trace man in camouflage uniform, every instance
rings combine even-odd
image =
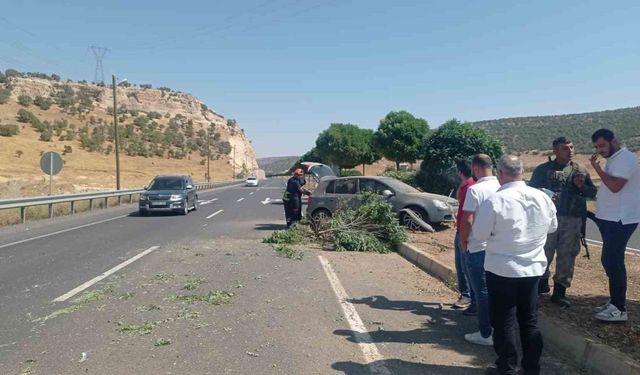
[[[548,280],[550,275],[550,268],[555,254],[556,262],[556,271],[554,277],[554,288],[551,301],[563,307],[569,307],[570,303],[566,296],[566,289],[570,287],[574,271],[575,260],[580,251],[582,232],[582,223],[586,216],[586,198],[595,198],[597,191],[586,169],[572,160],[575,153],[574,146],[570,140],[564,137],[559,137],[553,141],[553,151],[556,158],[540,165],[534,170],[529,186],[542,189],[551,196],[556,206],[558,221],[558,230],[548,235],[545,247],[545,252],[548,263],[546,271],[539,282],[539,294],[550,292]]]

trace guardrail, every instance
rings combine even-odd
[[[72,216],[75,212],[75,203],[79,201],[89,201],[89,210],[93,210],[94,201],[100,199],[104,199],[105,207],[108,206],[108,198],[118,198],[118,205],[122,204],[122,197],[128,196],[127,203],[133,203],[133,195],[138,195],[146,190],[143,189],[128,189],[124,190],[119,190],[92,192],[72,194],[31,197],[22,198],[0,199],[0,210],[9,209],[20,209],[20,223],[26,223],[27,207],[48,205],[49,218],[54,218],[53,204],[70,203],[70,213]],[[225,181],[223,182],[213,182],[196,184],[196,190],[205,190],[217,187],[227,186],[239,183],[239,181]]]

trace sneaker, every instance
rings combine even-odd
[[[464,296],[460,296],[460,298],[453,304],[453,308],[460,309],[468,307],[471,303],[472,302],[471,298]]]
[[[610,303],[610,300],[606,303],[600,306],[595,307],[593,310],[594,313],[599,313],[605,310],[609,307]]]
[[[609,304],[609,306],[604,310],[596,314],[595,318],[601,321],[610,322],[626,322],[628,319],[627,313],[619,310],[615,305]]]
[[[492,336],[490,336],[486,338],[482,337],[480,331],[478,331],[473,333],[467,334],[466,333],[464,337],[466,341],[475,344],[485,346],[493,346],[493,341]]]
[[[477,316],[477,309],[475,305],[474,304],[470,304],[463,312],[463,315],[468,316]]]

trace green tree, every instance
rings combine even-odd
[[[325,162],[339,166],[341,168],[352,168],[362,163],[371,159],[373,154],[371,147],[372,131],[365,129],[360,129],[357,125],[350,124],[332,123],[329,128],[320,133],[316,141],[316,150],[318,154]]]
[[[12,124],[8,124],[4,125],[0,124],[0,136],[6,137],[10,137],[19,134],[19,127],[16,125]]]
[[[416,177],[417,183],[426,191],[444,194],[448,194],[458,183],[455,171],[455,164],[457,160],[466,159],[476,154],[481,153],[487,154],[496,162],[503,154],[502,146],[499,141],[484,130],[469,123],[463,123],[453,118],[441,126],[424,141],[424,159],[421,165],[420,171]]]
[[[415,117],[407,111],[400,111],[398,112],[390,112],[386,117],[381,120],[378,128],[373,137],[373,141],[375,146],[384,157],[395,162],[398,170],[400,162],[408,162],[413,163],[420,157],[422,144],[429,131],[429,127],[427,121],[423,119]]]

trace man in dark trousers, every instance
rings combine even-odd
[[[552,197],[557,210],[558,230],[548,235],[544,248],[548,263],[547,268],[539,283],[539,295],[550,291],[548,280],[550,275],[550,267],[555,257],[554,291],[550,301],[562,307],[570,307],[570,302],[566,297],[566,290],[570,287],[574,272],[575,261],[581,249],[582,225],[587,213],[586,200],[595,198],[597,191],[586,168],[572,160],[575,153],[573,142],[565,137],[557,137],[552,144],[555,158],[536,167],[528,186],[544,190]]]
[[[298,222],[302,219],[302,195],[310,195],[311,193],[302,186],[305,184],[304,177],[304,173],[302,169],[298,168],[294,172],[293,176],[287,181],[287,186],[283,197],[283,201],[287,228],[290,228],[294,224]]]
[[[551,198],[540,190],[527,186],[523,180],[523,162],[514,156],[508,155],[502,158],[498,165],[498,179],[501,184],[500,189],[481,204],[475,216],[472,229],[473,236],[481,241],[487,241],[485,260],[486,280],[488,291],[494,348],[498,356],[495,367],[488,368],[486,374],[491,375],[516,375],[518,356],[516,333],[516,321],[519,328],[522,351],[522,375],[540,375],[540,359],[543,347],[543,340],[537,321],[538,285],[540,278],[544,273],[547,265],[544,247],[548,233],[554,232],[557,228],[556,208]]]

